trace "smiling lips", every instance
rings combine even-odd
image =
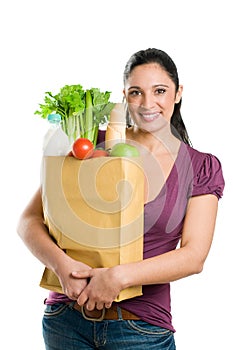
[[[159,112],[155,112],[153,113],[139,113],[141,118],[146,122],[151,122],[157,119],[160,115],[160,113]]]

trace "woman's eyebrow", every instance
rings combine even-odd
[[[138,86],[130,86],[128,89],[128,90],[133,89],[140,89],[140,87]]]
[[[155,84],[157,85],[153,85],[153,87],[162,87],[160,86],[164,87],[169,88],[169,85],[165,84]]]

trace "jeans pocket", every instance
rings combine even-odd
[[[129,327],[133,330],[141,334],[146,336],[146,335],[158,337],[169,337],[171,334],[173,337],[173,333],[171,330],[167,329],[157,326],[151,324],[140,320],[138,321],[128,320],[127,322]]]
[[[55,317],[61,315],[69,306],[69,305],[62,303],[55,303],[57,304],[50,305],[46,305],[46,307],[44,311],[44,317]]]

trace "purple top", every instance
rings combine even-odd
[[[219,199],[222,195],[224,187],[224,181],[220,161],[214,156],[207,153],[202,153],[182,142],[174,165],[166,181],[159,194],[156,198],[145,205],[144,210],[144,259],[159,255],[175,249],[181,237],[185,213],[188,200],[191,196],[207,194],[214,194]],[[127,300],[121,301],[118,305],[125,309],[130,311],[137,315],[143,320],[149,323],[175,331],[172,324],[172,320],[170,302],[170,283],[165,284],[160,284],[143,286],[143,295]],[[50,292],[49,297],[46,301],[48,305],[56,302],[70,300],[64,295],[53,292]]]

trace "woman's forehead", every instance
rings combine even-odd
[[[165,70],[165,69],[158,64],[156,63],[147,63],[149,64],[145,64],[137,66],[133,69],[126,82],[126,85],[132,85],[136,84],[145,85],[157,85],[162,84],[169,85],[174,84],[169,75]]]

